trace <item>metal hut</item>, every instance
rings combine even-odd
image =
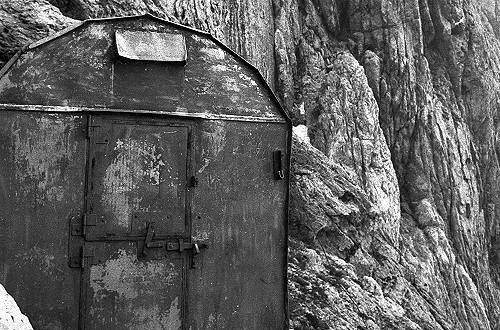
[[[88,20],[23,49],[0,72],[0,280],[30,319],[35,329],[176,329],[285,329],[287,325],[287,298],[286,291],[288,172],[290,152],[291,123],[272,92],[256,69],[209,34],[148,15],[134,17]]]

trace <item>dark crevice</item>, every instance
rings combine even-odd
[[[48,0],[48,2],[59,9],[64,16],[74,19],[80,20],[84,20],[88,18],[85,10],[80,3],[74,0]]]

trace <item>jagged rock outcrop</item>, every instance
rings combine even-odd
[[[33,42],[46,37],[78,21],[76,21],[61,14],[59,10],[46,1],[32,0],[23,1],[15,0],[11,1],[3,0],[0,3],[0,66],[2,66],[21,48]]]
[[[401,191],[400,202],[392,205],[402,209],[398,244],[385,240],[383,251],[394,249],[394,259],[384,255],[381,259],[375,249],[368,252],[377,262],[368,261],[362,266],[351,259],[358,275],[368,268],[373,277],[381,286],[384,295],[403,305],[407,316],[423,329],[499,329],[498,259],[495,245],[498,223],[495,204],[498,199],[498,178],[496,152],[496,117],[499,69],[496,2],[462,1],[453,2],[423,1],[278,1],[276,33],[278,72],[278,89],[297,122],[304,123],[311,128],[311,143],[329,156],[323,135],[335,142],[343,138],[342,125],[350,126],[352,114],[364,113],[369,116],[371,106],[352,107],[352,100],[360,101],[360,84],[351,84],[358,80],[352,73],[326,101],[322,100],[332,87],[328,75],[338,75],[339,53],[348,52],[362,65],[379,109],[378,118],[389,148]],[[339,153],[365,159],[363,149],[344,143],[347,150]],[[338,106],[339,92],[343,92],[345,103]],[[387,172],[376,179],[390,181]],[[345,164],[345,159],[337,155],[333,160]],[[357,134],[351,134],[348,141],[356,141]],[[370,174],[365,167],[360,173]],[[376,239],[379,234],[375,233],[369,236]],[[343,116],[331,115],[343,112]]]
[[[499,1],[377,0],[293,0],[253,1],[181,0],[147,1],[46,0],[14,1],[0,0],[0,61],[4,62],[20,47],[81,19],[105,16],[119,16],[148,12],[211,32],[257,66],[276,91],[296,125],[306,125],[310,142],[294,138],[290,214],[290,289],[291,327],[297,329],[500,329],[500,168],[498,156],[500,149],[498,117],[500,89],[500,36]]]
[[[0,283],[0,330],[33,330],[33,329],[27,317],[22,313],[14,300],[6,291],[4,287]]]

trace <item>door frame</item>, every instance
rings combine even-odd
[[[147,235],[118,236],[112,239],[86,239],[84,217],[88,210],[88,204],[91,158],[93,146],[91,140],[91,130],[94,118],[103,118],[123,124],[134,123],[146,126],[181,126],[187,128],[186,165],[185,192],[185,234],[183,238],[192,243],[192,208],[193,190],[192,179],[196,177],[194,172],[195,150],[194,128],[197,123],[195,118],[187,118],[150,113],[145,114],[106,112],[94,112],[86,114],[86,130],[85,154],[86,162],[85,167],[84,206],[83,213],[80,219],[72,219],[70,226],[69,251],[75,253],[75,247],[78,247],[80,263],[77,265],[76,259],[69,257],[70,267],[80,267],[80,293],[74,293],[79,295],[79,330],[86,330],[86,323],[89,294],[90,276],[88,269],[88,257],[85,243],[95,243],[135,241],[138,250],[141,241],[145,240]],[[189,269],[192,262],[192,256],[185,252],[180,252],[183,264],[182,271],[182,295],[181,310],[182,330],[187,329],[188,319],[188,301],[189,297],[188,284]],[[170,235],[159,235],[154,238],[164,239]],[[75,227],[77,232],[81,235],[75,235]]]

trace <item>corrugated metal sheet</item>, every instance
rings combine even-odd
[[[169,62],[185,62],[187,57],[185,40],[183,35],[177,34],[162,33],[147,31],[122,31],[115,32],[118,54],[122,57],[134,60]]]

